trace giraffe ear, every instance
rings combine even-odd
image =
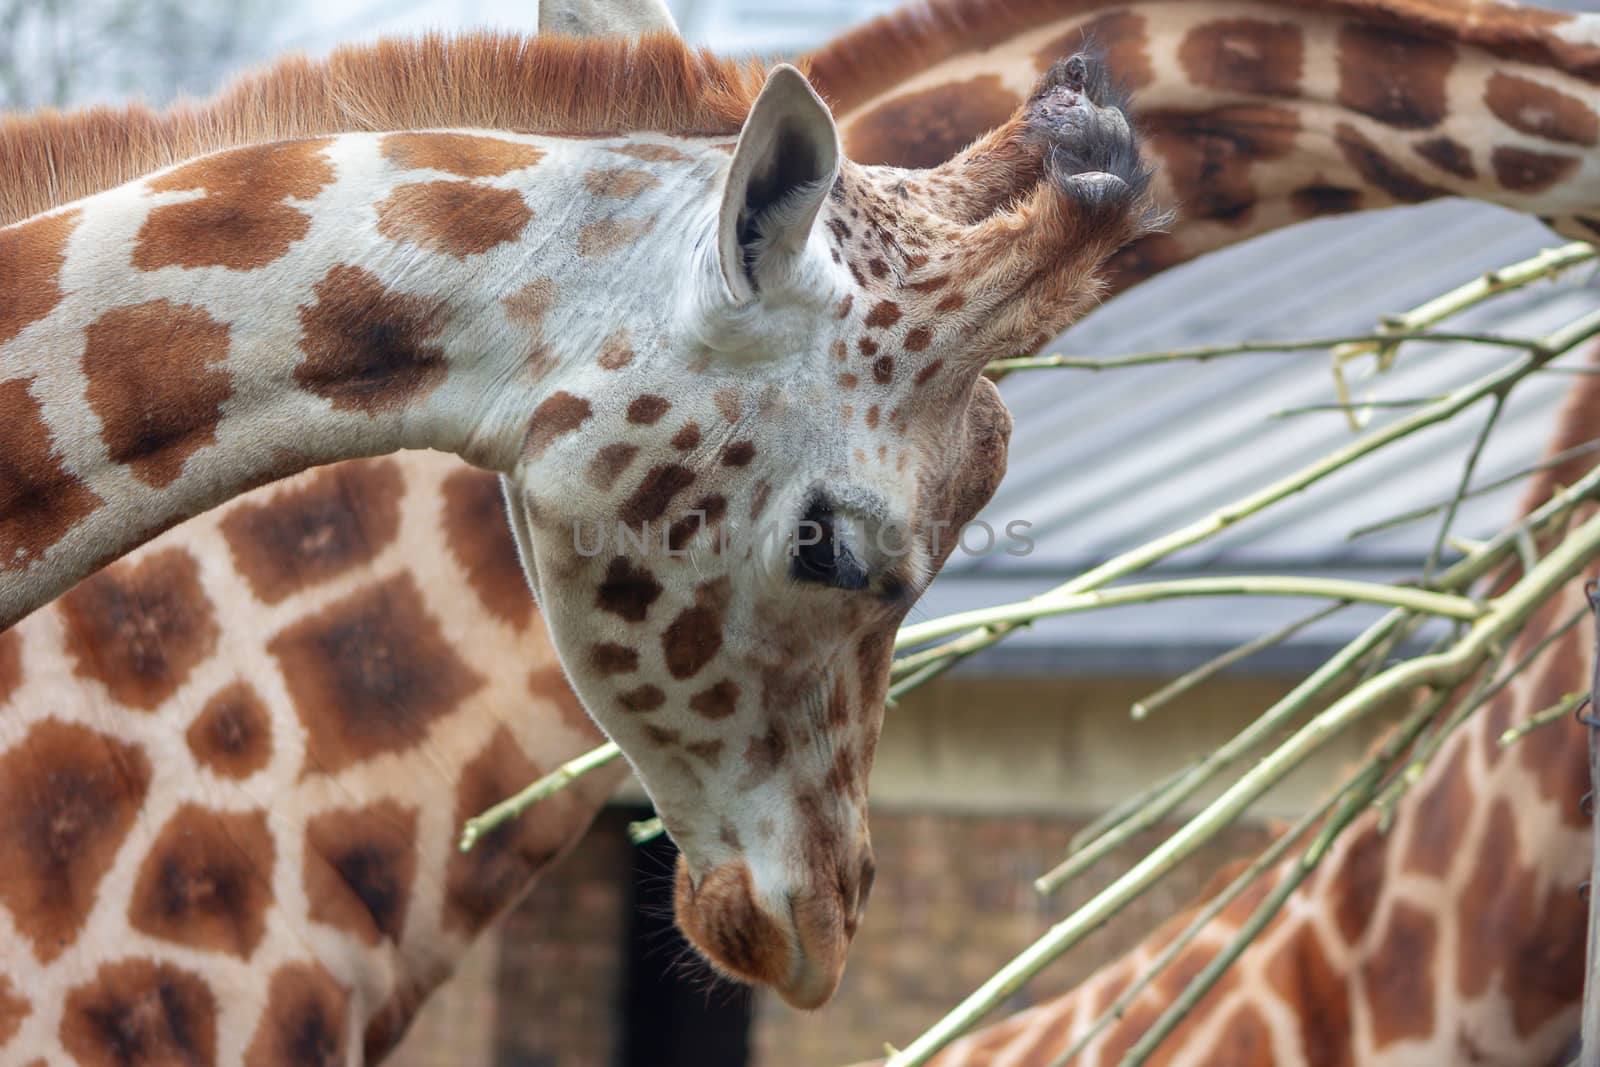
[[[540,0],[538,7],[538,31],[543,34],[560,33],[576,36],[639,36],[651,32],[665,32],[679,37],[679,31],[664,0]]]
[[[761,261],[769,255],[797,256],[804,249],[819,212],[839,172],[840,151],[838,135],[831,112],[798,69],[783,63],[772,69],[741,130],[723,192],[718,223],[718,249],[722,275],[737,305],[754,299]]]

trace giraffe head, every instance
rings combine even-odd
[[[726,973],[773,986],[795,1006],[817,1007],[833,993],[872,878],[865,800],[896,627],[1002,476],[1010,419],[982,369],[990,359],[1027,350],[1060,329],[1097,294],[1097,270],[1111,252],[1149,225],[1146,179],[1129,125],[1093,63],[1078,56],[1054,68],[1015,117],[947,165],[928,171],[856,166],[841,158],[831,113],[794,67],[772,70],[734,145],[720,145],[705,208],[678,217],[668,257],[650,266],[645,296],[617,285],[613,318],[558,331],[590,336],[591,356],[569,374],[563,357],[533,418],[510,494],[524,561],[569,674],[590,712],[626,752],[680,850],[677,915],[690,940]],[[635,155],[682,163],[663,172],[668,183],[708,173],[676,148],[633,145]],[[654,184],[608,175],[596,183]]]

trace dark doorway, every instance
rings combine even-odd
[[[624,1010],[618,1067],[746,1067],[749,1061],[749,1035],[752,1012],[751,995],[746,988],[713,977],[707,965],[693,957],[672,918],[673,871],[678,851],[664,834],[636,848],[631,875],[631,899],[625,955]]]

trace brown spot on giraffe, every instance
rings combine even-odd
[[[460,133],[392,133],[383,138],[381,148],[384,157],[401,169],[427,169],[441,171],[465,178],[496,177],[538,164],[546,153],[539,147],[502,138]]]
[[[691,421],[683,425],[670,441],[672,447],[680,451],[691,451],[699,445],[702,436],[700,426],[695,422]]]
[[[259,503],[247,500],[228,510],[219,525],[236,567],[259,599],[276,605],[291,595],[369,563],[398,536],[399,504],[406,487],[397,463],[388,457],[343,463],[318,470]]]
[[[1143,117],[1153,148],[1166,160],[1175,194],[1181,199],[1185,217],[1243,223],[1259,198],[1252,172],[1257,163],[1283,158],[1293,151],[1300,129],[1300,116],[1292,109],[1274,105],[1240,105],[1201,111],[1157,111]]]
[[[446,931],[475,934],[521,894],[533,876],[553,861],[567,844],[577,839],[572,832],[575,801],[564,793],[548,799],[557,806],[546,818],[513,820],[480,838],[471,852],[452,851],[446,872],[442,921]],[[458,825],[539,778],[543,770],[525,754],[508,729],[501,726],[463,770],[456,792],[454,825]]]
[[[639,425],[654,425],[671,407],[671,403],[664,397],[653,394],[644,394],[629,403],[626,416],[628,422]]]
[[[629,622],[642,622],[647,616],[649,608],[661,594],[662,586],[647,569],[635,566],[626,557],[617,557],[609,564],[605,578],[597,590],[596,606]]]
[[[612,643],[599,643],[590,650],[589,660],[591,668],[603,676],[632,672],[637,670],[639,662],[638,652],[633,648]]]
[[[1308,1067],[1353,1067],[1351,1007],[1349,986],[1344,976],[1334,969],[1314,927],[1302,922],[1277,949],[1267,965],[1264,976],[1272,992],[1285,1003],[1303,1006],[1295,1015],[1299,1027],[1300,1051]]]
[[[32,1007],[29,1001],[16,990],[10,978],[0,974],[0,1048],[4,1047],[16,1034],[22,1023],[31,1012]]]
[[[897,96],[851,119],[841,131],[849,158],[863,164],[888,164],[915,169],[937,166],[957,154],[972,138],[972,131],[996,128],[1009,120],[1023,101],[1017,94],[1003,85],[997,75],[987,74]]]
[[[76,662],[75,675],[103,683],[113,698],[127,706],[153,712],[176,692],[197,665],[214,651],[220,631],[212,605],[199,582],[199,564],[186,549],[171,547],[132,562],[122,561],[90,577],[66,593],[59,601],[67,649]]]
[[[751,441],[746,440],[731,443],[723,450],[720,461],[724,466],[735,467],[743,467],[749,464],[756,454],[756,445]]]
[[[735,387],[725,387],[714,392],[713,400],[724,420],[731,424],[737,424],[740,418],[742,409],[742,399],[740,391]]]
[[[532,620],[535,605],[513,542],[506,527],[504,497],[496,476],[475,469],[462,469],[451,474],[442,485],[444,530],[451,554],[467,575],[468,583],[489,614],[519,629],[525,628]]]
[[[564,391],[557,391],[540,403],[531,417],[530,426],[522,446],[523,456],[528,459],[537,458],[557,439],[575,431],[591,416],[592,408],[588,400]]]
[[[59,284],[59,277],[66,258],[66,244],[82,216],[75,210],[43,217],[0,229],[0,291],[8,295],[0,304],[0,345],[4,345],[30,324],[43,318],[55,308],[64,295]]]
[[[893,326],[902,316],[901,308],[895,302],[887,300],[881,300],[871,308],[865,320],[865,325],[869,328],[887,328]]]
[[[1540,152],[1509,146],[1500,146],[1493,149],[1490,155],[1490,162],[1496,178],[1502,186],[1512,191],[1527,194],[1544,192],[1568,178],[1581,166],[1581,160],[1576,156]]]
[[[1322,185],[1301,187],[1290,194],[1290,207],[1298,217],[1309,218],[1349,213],[1361,210],[1363,202],[1363,194],[1359,189]]]
[[[1409,844],[1404,851],[1405,870],[1442,880],[1460,850],[1467,827],[1467,816],[1473,804],[1475,790],[1468,776],[1468,747],[1458,744],[1448,758],[1437,761],[1436,778],[1418,796],[1409,810],[1410,832]]]
[[[205,979],[172,963],[131,957],[101,964],[92,979],[69,990],[63,1001],[59,1035],[62,1045],[80,1067],[140,1067],[172,1064],[187,1067],[212,1067],[216,1062],[218,1004]]]
[[[674,147],[657,143],[631,143],[619,146],[608,147],[608,151],[621,155],[647,162],[687,162],[691,157]]]
[[[205,190],[202,198],[157,206],[148,215],[137,236],[131,259],[134,268],[149,271],[174,266],[186,269],[221,267],[238,271],[257,270],[277,260],[310,231],[310,214],[284,201],[293,198],[309,201],[334,179],[334,170],[322,153],[332,141],[325,139],[288,141],[230,149],[197,159],[149,181],[149,188],[156,193]]]
[[[680,464],[661,464],[651,468],[619,509],[618,520],[630,527],[638,528],[663,516],[676,496],[694,483],[696,477],[694,471]]]
[[[1034,62],[1041,71],[1047,70],[1057,62],[1082,50],[1087,43],[1092,43],[1104,56],[1106,69],[1114,72],[1119,83],[1131,89],[1143,88],[1154,80],[1154,71],[1149,57],[1145,16],[1130,11],[1115,11],[1091,19],[1046,45],[1035,53]]]
[[[275,848],[264,811],[219,812],[185,802],[165,823],[141,864],[129,904],[129,922],[133,928],[152,937],[209,952],[227,953],[248,960],[264,936],[266,913],[271,904]]]
[[[305,772],[336,773],[343,768],[387,753],[405,751],[423,742],[432,724],[452,712],[486,683],[451,647],[426,605],[413,575],[406,572],[340,599],[277,633],[266,645],[282,667],[290,697],[306,730]]]
[[[424,994],[401,986],[395,989],[381,1007],[371,1016],[363,1033],[362,1064],[376,1064],[384,1061],[404,1037],[421,1004]]]
[[[1600,116],[1591,103],[1530,79],[1498,70],[1489,79],[1485,93],[1485,101],[1491,112],[1511,127],[1527,134],[1558,142],[1583,146],[1593,146],[1600,142]]]
[[[1493,800],[1480,840],[1495,842],[1493,847],[1478,850],[1470,876],[1455,901],[1459,943],[1456,955],[1458,992],[1467,999],[1487,993],[1497,979],[1503,984],[1515,979],[1507,970],[1520,946],[1529,945],[1539,922],[1532,905],[1532,873],[1524,868],[1516,821],[1509,799],[1501,795]],[[1568,936],[1582,947],[1582,918]],[[1552,887],[1577,899],[1577,892],[1570,886]],[[1581,990],[1581,968],[1578,977]]]
[[[636,356],[632,347],[630,331],[625,327],[617,330],[608,335],[602,344],[597,362],[601,368],[610,371],[618,370],[630,364]]]
[[[1385,857],[1384,838],[1369,819],[1348,836],[1348,843],[1337,867],[1329,867],[1327,896],[1340,933],[1347,943],[1355,944],[1373,920],[1383,882]]]
[[[1228,1016],[1219,1033],[1210,1060],[1219,1063],[1225,1062],[1232,1067],[1273,1067],[1276,1061],[1273,1052],[1271,1033],[1258,1009],[1248,1004],[1242,1004]],[[1306,1008],[1314,1013],[1317,1006],[1311,1005]]]
[[[1339,30],[1336,62],[1339,70],[1338,104],[1399,129],[1413,130],[1431,128],[1443,120],[1447,111],[1447,81],[1456,58],[1456,48],[1451,44],[1408,34],[1391,28],[1347,23]]]
[[[603,219],[580,227],[578,242],[578,254],[584,258],[599,258],[610,254],[629,244],[637,241],[653,230],[656,219],[652,216],[644,219],[625,220]]]
[[[429,251],[463,259],[517,240],[534,214],[518,192],[465,181],[435,181],[398,186],[377,207],[377,231],[385,237]]]
[[[346,1063],[347,1049],[353,1037],[349,1030],[350,993],[320,964],[299,961],[283,964],[271,977],[267,1005],[244,1056],[245,1067],[338,1067]]]
[[[21,651],[22,641],[20,633],[16,629],[0,630],[0,706],[9,701],[21,684],[23,679]]]
[[[0,897],[21,937],[28,941],[39,961],[48,963],[73,942],[98,899],[99,886],[134,822],[147,794],[153,768],[142,749],[85,727],[51,718],[39,721],[0,758],[0,849],[6,857],[7,875],[0,879]]]
[[[673,677],[681,680],[693,677],[713,659],[722,646],[723,611],[729,597],[729,584],[725,578],[705,584],[696,589],[695,604],[681,612],[663,632],[662,643],[665,664]]]
[[[1587,832],[1590,818],[1583,813],[1582,797],[1592,788],[1585,760],[1572,758],[1572,753],[1585,747],[1583,727],[1571,718],[1538,729],[1519,740],[1515,748],[1517,760],[1530,772],[1531,785],[1552,809],[1550,818],[1574,830]],[[1543,652],[1535,668],[1529,671],[1530,686],[1521,710],[1552,707],[1568,697],[1571,691],[1582,686],[1574,671],[1557,669],[1560,664],[1585,664],[1589,660],[1588,641],[1580,628],[1570,628]]]
[[[613,443],[601,447],[585,470],[586,478],[593,485],[603,491],[609,491],[619,476],[628,468],[639,451],[638,445],[626,443]]]
[[[710,721],[719,721],[733,715],[737,710],[740,688],[732,680],[724,679],[694,694],[689,701],[689,708]]]
[[[1190,31],[1179,46],[1178,58],[1186,74],[1197,85],[1224,91],[1269,96],[1293,97],[1298,95],[1304,68],[1304,35],[1302,29],[1293,23],[1247,18],[1230,18],[1207,22]]]
[[[647,684],[619,693],[617,697],[618,704],[626,711],[637,713],[653,711],[665,704],[666,694],[657,686]]]
[[[247,681],[239,680],[223,688],[210,698],[185,734],[186,743],[198,764],[223,777],[237,780],[246,778],[268,765],[273,749],[270,715],[257,692]]]
[[[360,808],[338,809],[317,814],[307,822],[303,868],[303,882],[311,919],[340,929],[373,946],[385,940],[398,944],[403,934],[417,867],[418,809],[385,799]]]
[[[595,168],[584,174],[585,187],[592,196],[605,199],[634,199],[642,193],[660,185],[660,180],[648,171],[632,168]]]
[[[872,374],[875,382],[881,385],[886,385],[892,382],[894,369],[894,361],[892,357],[884,355],[875,360],[872,366]]]
[[[544,317],[555,303],[556,284],[549,278],[537,278],[501,300],[502,305],[511,320],[536,331],[542,326]]]
[[[1437,931],[1434,916],[1404,900],[1395,900],[1371,954],[1364,958],[1361,968],[1372,1029],[1373,1046],[1376,1050],[1409,1038],[1426,1038],[1434,1034],[1434,997]]]
[[[158,488],[168,485],[181,474],[185,461],[204,446],[215,443],[222,407],[232,394],[231,375],[220,366],[229,354],[229,329],[200,308],[159,300],[110,310],[87,327],[82,367],[87,381],[85,397],[101,421],[103,437],[112,463],[128,466],[136,478]]]
[[[743,755],[743,761],[746,771],[738,783],[738,789],[748,789],[757,786],[771,777],[787,758],[789,751],[789,741],[779,722],[771,722],[764,732],[751,738]]]
[[[1419,179],[1381,151],[1377,146],[1351,124],[1341,122],[1335,125],[1335,142],[1346,161],[1360,177],[1401,203],[1416,203],[1442,196],[1451,195],[1449,190]]]
[[[351,265],[336,265],[315,285],[316,303],[299,308],[303,360],[293,371],[300,388],[329,400],[336,409],[361,411],[370,415],[393,411],[427,394],[444,381],[447,369],[441,347],[432,343],[444,319],[444,307],[428,299],[390,291],[369,271]]]
[[[1447,173],[1466,180],[1474,180],[1477,176],[1477,169],[1470,148],[1450,137],[1442,135],[1413,144],[1412,148],[1417,155]]]

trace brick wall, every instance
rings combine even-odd
[[[1099,865],[1062,897],[1043,902],[1031,889],[1031,879],[1058,860],[1083,819],[1045,816],[965,815],[877,810],[871,816],[879,872],[866,922],[857,939],[839,997],[819,1014],[796,1013],[771,996],[757,998],[751,1037],[751,1067],[834,1067],[876,1054],[885,1040],[905,1043],[1078,903],[1148,851],[1161,835],[1147,834]],[[496,1017],[496,1067],[611,1067],[617,1063],[627,982],[623,970],[632,860],[623,827],[633,812],[607,812],[569,860],[541,883],[505,925],[498,945],[499,1001]],[[1013,1010],[1070,987],[1100,963],[1125,951],[1149,928],[1191,901],[1221,863],[1261,847],[1266,835],[1259,828],[1237,827],[1012,1000]],[[657,938],[645,956],[671,968],[678,950]],[[682,978],[702,989],[705,979],[692,968]],[[700,1067],[661,1061],[651,1067]]]
[[[1093,868],[1069,890],[1047,901],[1032,890],[1032,879],[1059,861],[1083,820],[1058,817],[973,816],[875,811],[871,817],[878,875],[865,922],[858,934],[838,997],[822,1011],[808,1015],[795,1012],[770,995],[757,998],[752,1067],[821,1067],[844,1064],[880,1054],[885,1040],[903,1046],[1064,915],[1145,854],[1163,835],[1147,834]],[[1267,836],[1259,827],[1236,827],[1011,999],[1003,1010],[1014,1012],[1072,987],[1102,962],[1113,959],[1137,942],[1144,932],[1190,902],[1222,863],[1260,848]]]

